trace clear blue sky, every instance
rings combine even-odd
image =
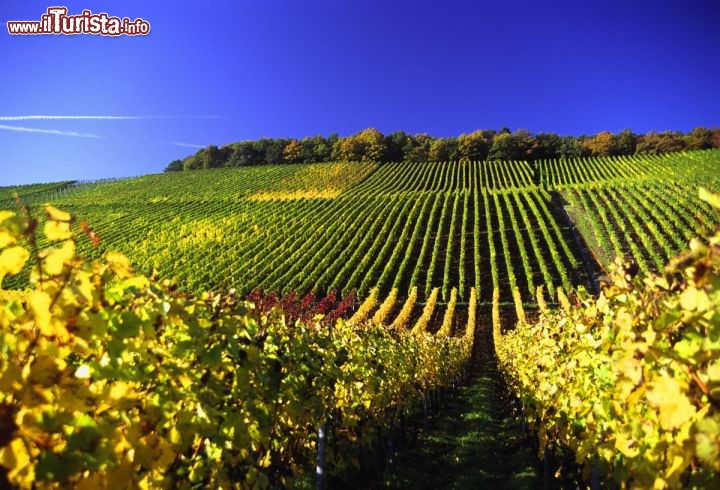
[[[38,20],[54,2],[0,0],[0,185],[127,176],[161,172],[170,161],[192,154],[200,147],[262,137],[301,137],[336,132],[344,136],[372,126],[387,134],[396,130],[442,136],[499,127],[577,135],[630,128],[638,132],[720,125],[720,3],[716,0],[588,1],[473,1],[313,0],[145,1],[101,2],[92,0],[61,2],[75,16],[84,9],[130,19],[142,18],[152,25],[149,36],[106,37],[90,35],[10,36],[4,23],[10,20]],[[33,115],[58,116],[138,116],[133,119],[17,119]]]

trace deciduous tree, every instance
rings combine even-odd
[[[602,131],[593,137],[586,139],[583,144],[590,152],[594,156],[609,156],[617,154],[617,148],[616,137],[608,131]]]
[[[712,142],[713,134],[708,128],[697,127],[692,130],[685,138],[686,149],[691,150],[698,150],[713,148],[713,140]]]
[[[179,159],[173,161],[166,167],[164,171],[167,172],[178,171],[182,171],[183,169],[183,161]]]
[[[385,137],[386,151],[386,161],[393,162],[399,162],[404,160],[404,156],[403,149],[411,137],[403,131],[396,131]]]
[[[532,138],[529,132],[525,130],[518,130],[513,133],[501,130],[494,138],[493,143],[488,155],[488,160],[524,160],[528,158],[528,154],[532,142]]]
[[[562,138],[556,134],[552,133],[539,133],[533,138],[528,157],[532,160],[551,159],[559,158],[561,156]]]
[[[616,135],[616,142],[617,154],[624,155],[633,155],[636,151],[638,136],[629,129],[625,129]]]
[[[560,148],[560,158],[577,158],[585,156],[589,153],[581,144],[577,137],[570,136],[566,136],[561,138],[562,142]]]
[[[417,134],[410,138],[409,138],[403,149],[404,156],[404,160],[418,162],[427,161],[431,144],[434,139],[427,134]]]
[[[338,160],[351,161],[368,161],[379,162],[384,160],[386,146],[384,136],[376,129],[372,128],[368,128],[354,135],[339,139],[333,149],[333,158]]]
[[[283,150],[283,161],[286,163],[296,163],[300,161],[300,157],[302,146],[296,139],[291,139],[288,143]]]
[[[675,152],[685,150],[685,140],[683,135],[678,132],[668,131],[664,131],[660,133],[652,131],[641,137],[636,150],[637,154],[655,154]]]
[[[457,138],[458,146],[458,158],[473,161],[480,161],[484,160],[488,157],[488,153],[492,144],[492,135],[487,131],[477,130],[469,134],[462,134]]]
[[[440,138],[436,139],[431,143],[428,155],[428,160],[436,162],[445,162],[450,160],[449,155],[448,149],[447,140]]]

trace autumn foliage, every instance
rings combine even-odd
[[[456,380],[468,356],[472,338],[437,338],[429,335],[417,336],[369,323],[355,325],[338,319],[354,305],[354,296],[316,298],[314,294],[277,296],[255,292],[248,303],[231,291],[225,294],[205,293],[195,296],[177,293],[168,281],[160,282],[136,273],[127,258],[116,252],[106,252],[101,261],[91,262],[76,254],[78,234],[73,216],[48,205],[41,220],[28,212],[0,211],[0,279],[32,267],[30,290],[0,300],[0,487],[101,489],[150,488],[260,488],[287,486],[305,474],[315,458],[317,427],[326,427],[333,447],[326,460],[327,472],[338,472],[353,464],[359,447],[372,445],[378,427],[385,427],[424,397],[425,391],[448,385]],[[84,233],[92,243],[91,229],[84,225]]]
[[[536,323],[521,323],[514,329],[502,335],[496,327],[496,348],[501,366],[510,384],[522,401],[526,418],[539,435],[541,453],[570,447],[584,468],[588,480],[594,472],[607,478],[609,484],[640,488],[711,488],[720,475],[720,234],[719,230],[707,239],[693,239],[689,250],[670,260],[663,274],[642,274],[618,261],[609,283],[597,299],[582,292],[560,312],[544,312]],[[720,211],[720,196],[701,191],[701,197]]]

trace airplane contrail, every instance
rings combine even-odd
[[[177,115],[132,115],[126,116],[104,115],[20,115],[18,116],[0,116],[0,121],[18,121],[41,120],[140,120],[163,119],[217,119],[221,117],[216,115],[185,116]]]
[[[191,143],[172,141],[159,141],[159,143],[167,144],[181,147],[196,148],[200,149],[201,148],[205,148],[206,144],[205,146]]]
[[[54,129],[46,129],[32,128],[20,126],[0,125],[0,130],[4,130],[22,132],[38,133],[51,134],[65,136],[88,138],[101,138],[103,137],[95,134],[87,133],[82,133],[74,131],[66,131]]]

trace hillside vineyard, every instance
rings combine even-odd
[[[541,457],[569,452],[582,467],[574,478],[658,488],[709,488],[719,472],[720,302],[718,275],[720,264],[720,150],[670,155],[537,162],[505,161],[382,164],[346,162],[187,172],[92,183],[66,182],[0,190],[1,204],[20,210],[0,212],[0,317],[2,327],[0,425],[0,487],[35,488],[37,480],[51,487],[109,488],[114,485],[169,489],[187,486],[273,488],[292,485],[314,473],[319,488],[325,476],[351,480],[350,466],[366,472],[368,460],[363,448],[390,448],[410,420],[424,420],[468,378],[468,369],[489,380],[502,376],[518,402],[515,410],[537,438]],[[572,472],[572,464],[561,463],[554,475]],[[507,392],[496,385],[496,395],[510,404]],[[30,291],[6,291],[31,284]]]
[[[501,302],[512,302],[515,288],[524,304],[536,304],[539,287],[551,303],[559,286],[567,291],[580,284],[595,290],[595,279],[617,254],[636,262],[644,270],[658,270],[671,255],[682,249],[698,227],[710,227],[718,218],[696,197],[698,184],[720,191],[720,150],[712,150],[659,156],[610,157],[529,162],[500,161],[429,163],[347,163],[270,166],[163,174],[108,182],[32,187],[25,198],[32,203],[50,200],[100,230],[102,241],[98,250],[88,244],[86,252],[98,256],[107,250],[118,250],[128,255],[140,271],[158,273],[189,292],[233,288],[243,294],[259,288],[280,293],[317,291],[320,297],[333,289],[345,295],[354,289],[362,299],[375,287],[383,299],[395,288],[403,299],[416,287],[418,303],[424,303],[435,287],[439,289],[438,301],[446,303],[455,287],[459,303],[467,303],[471,286],[476,289],[480,304],[491,304],[494,289],[499,289]],[[4,287],[13,287],[10,277]]]

